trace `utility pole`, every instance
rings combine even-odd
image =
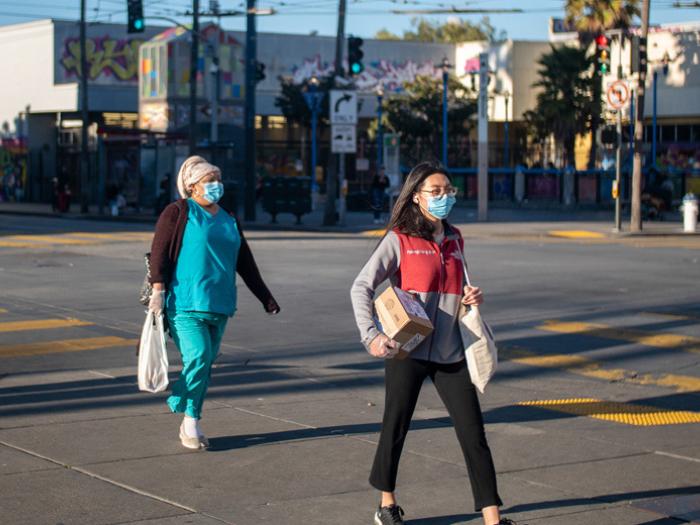
[[[199,49],[199,0],[193,0],[192,23],[192,28],[190,32],[191,42],[190,67],[190,77],[189,82],[190,96],[189,141],[189,154],[193,156],[196,152],[197,140],[197,81],[198,71]]]
[[[86,46],[86,0],[81,0],[80,37],[80,102],[82,123],[81,130],[80,176],[80,195],[81,213],[87,213],[89,210],[90,190],[89,192],[90,176],[90,168],[88,144],[89,111],[88,108],[88,66]]]
[[[621,192],[621,169],[622,156],[621,152],[622,148],[622,108],[617,109],[616,132],[617,139],[616,142],[616,161],[615,196],[615,226],[614,231],[618,233],[621,231],[621,201],[622,197]],[[622,56],[622,52],[624,41],[624,33],[621,29],[618,44],[618,56],[617,79],[621,81],[623,77]]]
[[[338,191],[338,173],[344,174],[345,164],[345,154],[341,153],[336,155],[331,154],[331,158],[326,180],[326,203],[324,213],[323,226],[332,226],[337,223],[336,202],[336,195]],[[338,24],[336,37],[335,64],[334,77],[344,77],[343,64],[343,55],[345,36],[345,26],[346,0],[339,0]]]
[[[255,221],[256,215],[255,191],[256,177],[255,119],[256,115],[256,83],[257,45],[256,22],[256,0],[247,0],[245,80],[245,164],[244,185],[245,189],[244,196],[244,220],[249,221]]]
[[[478,111],[478,151],[477,197],[478,215],[478,221],[486,221],[488,218],[488,114],[488,80],[489,76],[488,63],[488,53],[480,53],[479,58],[480,63],[479,76]]]
[[[645,86],[647,73],[647,42],[649,26],[650,6],[650,0],[643,0],[641,19],[641,32],[639,48],[639,62],[640,66],[638,86],[636,92],[637,96],[634,141],[634,148],[631,202],[631,213],[630,232],[642,232],[641,203],[641,188],[643,155],[644,107]]]

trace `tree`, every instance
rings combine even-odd
[[[385,29],[379,30],[375,35],[375,39],[386,40],[399,40],[441,43],[457,43],[471,41],[486,41],[493,42],[505,39],[506,35],[504,31],[497,32],[488,17],[484,17],[476,24],[469,21],[456,18],[451,18],[445,23],[420,17],[416,17],[411,20],[411,26],[415,29],[402,32],[404,36],[399,36]]]
[[[566,0],[565,8],[566,22],[576,29],[582,47],[588,49],[597,35],[611,29],[620,29],[627,30],[632,24],[634,17],[639,15],[639,0]],[[591,125],[591,133],[595,137],[601,119],[602,107],[602,102],[600,102],[600,111],[594,113]],[[599,79],[594,87],[594,99],[599,102],[602,98],[602,76],[596,71],[595,76]],[[589,156],[589,169],[594,168],[597,152],[597,144],[593,139]]]
[[[600,33],[610,29],[629,29],[635,17],[640,15],[639,0],[566,0],[565,9],[567,23],[574,27],[579,34],[579,38],[582,43],[587,45]]]
[[[279,77],[280,87],[280,95],[276,97],[274,105],[279,108],[289,123],[295,123],[307,128],[311,125],[312,113],[307,104],[304,97],[304,93],[309,89],[310,79],[306,79],[302,84],[295,84],[291,78]],[[329,112],[329,98],[327,95],[323,100],[318,115],[319,123],[323,124],[327,124]],[[319,78],[318,92],[327,93],[331,89],[333,80],[331,76]]]
[[[535,138],[542,139],[552,134],[564,148],[567,164],[571,166],[575,166],[575,139],[577,134],[582,134],[590,130],[593,115],[597,109],[594,93],[595,78],[593,72],[594,61],[583,49],[567,46],[551,47],[551,51],[541,56],[537,63],[542,67],[538,70],[539,80],[532,86],[543,89],[537,96],[536,108],[526,112],[524,116],[529,130]]]
[[[400,95],[384,98],[384,113],[388,128],[401,134],[403,143],[417,158],[421,156],[423,148],[436,155],[440,143],[442,116],[442,105],[443,89],[441,81],[432,77],[420,76],[414,82],[404,83],[404,90]],[[472,126],[472,117],[476,111],[476,100],[474,94],[468,91],[462,83],[453,77],[448,82],[448,133],[450,137],[467,136]]]

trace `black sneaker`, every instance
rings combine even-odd
[[[374,525],[405,525],[402,517],[404,513],[403,509],[399,506],[394,504],[389,506],[379,508],[374,515]]]
[[[518,525],[516,522],[510,519],[506,518],[501,518],[498,524],[496,525]],[[524,524],[522,525],[526,525],[528,524]]]

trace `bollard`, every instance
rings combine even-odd
[[[696,229],[698,220],[698,199],[693,193],[688,193],[683,197],[681,209],[683,214],[683,231],[686,233],[694,233]]]

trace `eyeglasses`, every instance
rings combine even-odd
[[[447,187],[445,188],[435,188],[431,190],[419,190],[420,193],[427,193],[434,197],[441,197],[445,195],[453,197],[458,194],[458,189],[453,187]]]

